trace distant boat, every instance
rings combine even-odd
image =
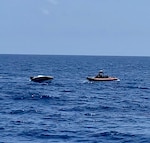
[[[31,81],[38,82],[42,82],[52,80],[54,78],[51,76],[40,75],[36,76],[30,77]]]
[[[92,81],[111,81],[118,80],[118,78],[114,77],[109,77],[111,76],[104,75],[103,70],[100,70],[98,74],[99,75],[97,75],[94,77],[87,77],[87,80]]]
[[[95,77],[87,77],[87,80],[92,81],[111,81],[118,80],[118,78],[112,77],[103,77],[99,78]]]

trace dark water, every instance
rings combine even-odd
[[[48,143],[52,142],[69,143],[81,142],[96,143],[150,143],[150,57],[122,57],[76,56],[44,56],[10,55],[0,55],[0,143]],[[88,82],[86,79],[87,76],[94,76],[100,69],[104,69],[105,73],[112,76],[118,77],[121,81],[103,82]],[[29,81],[29,76],[38,75],[40,74],[49,75],[54,76],[54,81],[47,83],[36,83]]]

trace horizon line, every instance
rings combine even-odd
[[[110,57],[150,57],[150,56],[142,55],[92,55],[88,54],[90,55],[86,54],[35,54],[31,53],[33,54],[27,53],[22,54],[24,53],[0,53],[0,55],[22,55],[37,56],[95,56],[95,57],[99,56],[103,57],[101,56]]]

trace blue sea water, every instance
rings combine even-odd
[[[0,143],[49,143],[53,142],[62,143],[78,143],[76,142],[87,143],[150,143],[150,57],[132,57],[98,56],[69,56],[15,55],[0,55]],[[86,76],[95,76],[101,68],[108,75],[118,77],[121,81],[101,82],[90,82],[86,80]],[[29,80],[30,76],[38,75],[41,74],[54,76],[54,81],[43,83],[36,83]]]

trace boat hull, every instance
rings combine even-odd
[[[38,82],[42,82],[52,80],[54,78],[51,76],[37,76],[33,77],[30,77],[31,81]]]
[[[112,81],[117,80],[119,79],[114,77],[102,78],[91,77],[87,77],[87,80],[92,81]]]

